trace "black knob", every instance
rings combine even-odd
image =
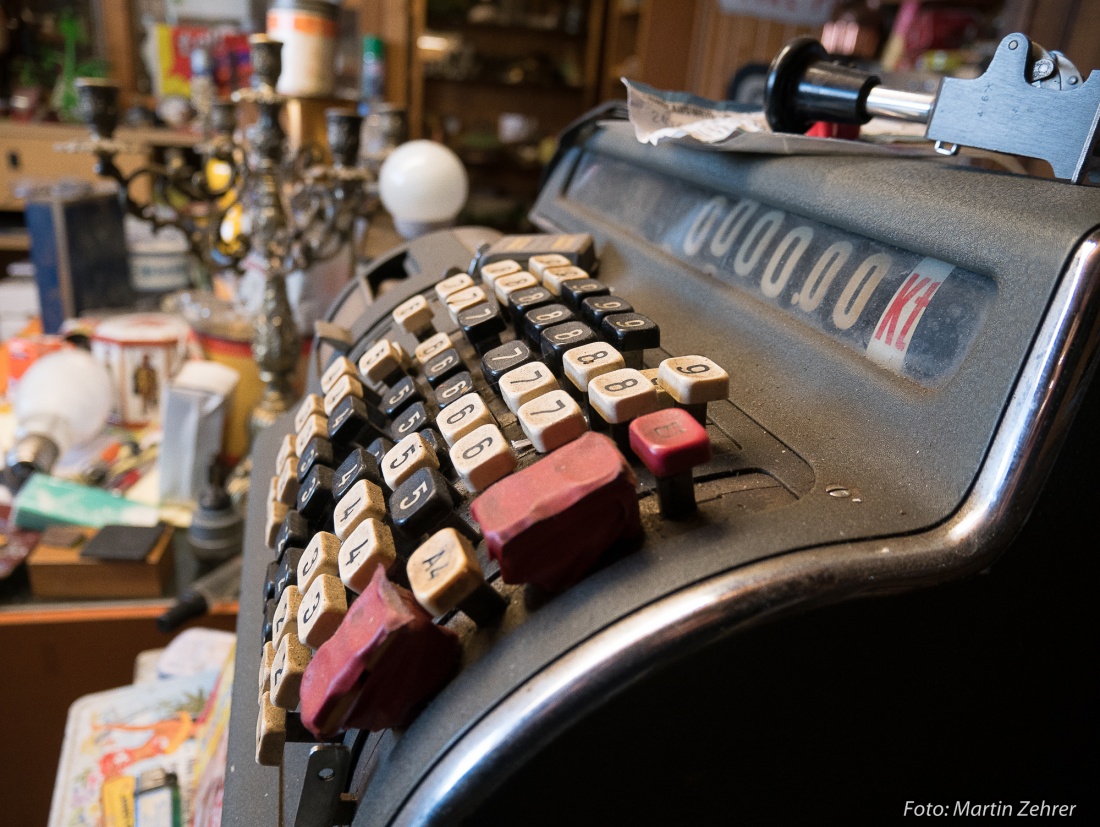
[[[798,38],[787,44],[772,62],[767,81],[765,96],[765,114],[769,125],[774,132],[804,133],[817,121],[856,124],[866,123],[870,118],[866,110],[867,95],[881,81],[876,75],[841,64],[839,58],[829,55],[821,43],[811,38]]]

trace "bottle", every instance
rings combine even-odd
[[[373,35],[365,35],[363,39],[362,52],[362,72],[360,90],[361,108],[366,111],[360,111],[364,115],[369,114],[374,106],[383,101],[385,96],[384,45],[380,37]]]

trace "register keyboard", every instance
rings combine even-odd
[[[978,572],[1003,550],[1035,501],[1094,369],[1097,334],[1097,250],[1100,192],[919,160],[872,157],[743,157],[639,145],[623,123],[588,124],[570,134],[531,216],[542,232],[509,236],[473,227],[432,233],[392,252],[346,290],[317,329],[307,396],[255,446],[223,824],[452,824],[468,816],[561,730],[656,669],[762,621],[861,596],[915,589]]]

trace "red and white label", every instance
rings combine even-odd
[[[887,305],[876,325],[867,349],[867,355],[873,361],[896,372],[900,372],[908,349],[923,315],[932,298],[954,268],[951,264],[931,258],[924,258],[903,282]]]

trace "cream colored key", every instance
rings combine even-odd
[[[265,641],[260,661],[258,698],[262,698],[263,693],[270,691],[271,665],[273,661],[275,653],[275,647],[272,641]]]
[[[677,403],[685,405],[705,404],[709,402],[726,399],[729,394],[729,376],[727,372],[707,357],[694,355],[666,359],[661,362],[658,371],[658,381]]]
[[[437,617],[457,608],[465,611],[472,616],[481,614],[474,605],[489,603],[496,609],[495,615],[506,606],[499,594],[486,585],[473,545],[453,528],[446,528],[437,532],[417,548],[407,562],[407,572],[411,590],[418,603],[432,616]],[[470,600],[475,596],[482,599]]]
[[[386,513],[386,501],[382,488],[369,480],[359,480],[347,490],[336,505],[333,513],[335,534],[342,541],[348,537],[362,521],[369,518],[382,519]]]
[[[286,735],[286,710],[272,704],[269,691],[261,695],[256,731],[256,763],[263,766],[278,766],[282,764]]]
[[[438,414],[435,425],[449,446],[453,446],[456,441],[474,429],[483,425],[496,424],[496,420],[478,393],[468,393],[455,401]]]
[[[281,442],[279,451],[276,456],[275,469],[281,469],[287,459],[292,456],[297,457],[297,449],[296,436],[292,433],[285,434]]]
[[[675,406],[675,402],[669,393],[659,383],[659,368],[650,368],[639,371],[654,385],[657,396],[657,408],[660,410]]]
[[[452,294],[446,299],[446,306],[451,319],[456,323],[459,314],[463,311],[487,300],[487,296],[483,288],[474,286]]]
[[[524,432],[539,453],[547,453],[577,438],[589,429],[580,406],[563,390],[555,390],[537,397],[520,406],[517,412],[517,417]]]
[[[326,394],[333,385],[343,376],[357,376],[356,366],[345,356],[342,355],[335,358],[322,374],[320,382],[323,394]]]
[[[322,531],[313,535],[299,561],[297,571],[297,585],[300,592],[305,594],[318,577],[325,575],[338,575],[338,559],[340,544],[338,537],[331,533]]]
[[[312,657],[310,649],[300,641],[295,633],[287,633],[277,647],[272,666],[271,689],[270,696],[273,704],[291,712],[298,707],[300,700],[299,692],[303,674]]]
[[[416,295],[399,305],[392,313],[393,320],[400,328],[417,337],[432,328],[433,318],[433,312],[427,300],[421,295]]]
[[[435,290],[436,294],[441,301],[446,302],[448,297],[456,293],[474,286],[473,279],[465,273],[461,273],[443,280],[435,285]]]
[[[284,589],[277,605],[272,625],[272,641],[276,647],[287,633],[297,634],[297,614],[301,599],[301,592],[296,584],[288,584]]]
[[[495,283],[493,289],[496,297],[500,304],[506,306],[508,305],[508,297],[513,293],[519,290],[537,286],[539,282],[535,276],[525,270],[499,278]]]
[[[306,395],[302,400],[296,411],[294,422],[295,431],[299,433],[310,416],[317,415],[324,415],[324,410],[323,397],[312,393]],[[297,444],[303,450],[306,444],[298,439]]]
[[[514,413],[526,402],[545,393],[559,389],[558,383],[547,365],[537,361],[522,365],[504,374],[499,380],[499,391],[508,408]]]
[[[323,574],[316,578],[308,590],[304,592],[298,615],[299,636],[304,643],[313,649],[317,649],[334,634],[347,611],[347,606],[344,585],[337,575]]]
[[[267,519],[265,526],[265,538],[268,548],[274,549],[277,536],[287,513],[289,509],[287,505],[277,500],[268,500]]]
[[[544,287],[556,296],[560,296],[562,291],[562,284],[567,281],[591,278],[589,274],[581,268],[573,266],[547,268],[543,273],[542,282]]]
[[[368,518],[362,521],[341,544],[339,559],[339,577],[346,586],[356,592],[361,592],[369,583],[377,566],[382,565],[387,571],[396,559],[395,545],[389,528],[378,519]]]
[[[438,333],[422,341],[416,348],[414,352],[415,359],[420,365],[424,365],[438,354],[451,347],[452,343],[448,334],[444,333]]]
[[[625,368],[598,376],[590,382],[588,390],[589,402],[592,408],[609,423],[616,424],[628,422],[640,416],[657,410],[657,396],[655,388],[649,380],[636,369]]]
[[[625,359],[614,347],[602,342],[594,342],[566,351],[563,357],[563,367],[566,376],[578,390],[586,393],[590,382],[598,376],[616,370],[625,368]]]
[[[269,501],[274,500],[278,500],[278,496],[279,474],[277,473],[271,477],[269,487],[269,495],[268,497]],[[281,463],[276,465],[277,469],[282,467]]]
[[[480,271],[482,282],[489,288],[495,288],[495,283],[500,277],[505,276],[521,271],[520,265],[515,261],[510,259],[506,259],[483,266]]]
[[[289,457],[280,470],[276,487],[276,500],[289,506],[295,506],[299,487],[297,476],[299,462],[297,457]]]
[[[553,253],[534,256],[529,259],[528,264],[528,270],[537,276],[541,280],[544,276],[545,271],[549,269],[569,266],[573,263],[563,255]]]
[[[326,416],[322,413],[313,414],[304,422],[302,427],[297,431],[296,438],[297,444],[301,446],[303,451],[308,446],[310,441],[316,436],[328,437],[328,421]]]
[[[403,367],[404,353],[399,346],[388,339],[383,338],[374,344],[360,359],[358,365],[359,373],[371,383],[378,383],[383,382],[395,372]]]
[[[364,393],[362,384],[358,378],[345,375],[338,380],[324,397],[323,403],[326,416],[331,416],[333,411],[346,397],[351,396],[362,399]]]
[[[516,465],[516,458],[509,444],[497,426],[489,424],[478,427],[455,442],[449,452],[454,469],[472,491],[480,491],[513,471]]]
[[[380,465],[384,480],[391,491],[395,489],[418,469],[426,467],[439,468],[439,463],[435,451],[420,433],[412,433],[402,439],[386,453]]]

